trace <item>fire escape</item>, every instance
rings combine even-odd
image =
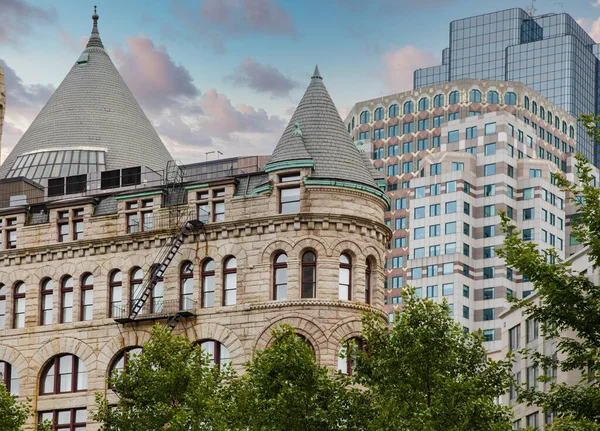
[[[130,307],[113,312],[115,321],[122,324],[145,320],[152,320],[167,318],[167,326],[171,331],[182,318],[194,316],[194,310],[187,307],[178,300],[173,304],[169,304],[165,301],[160,302],[156,308],[154,303],[150,313],[144,312],[144,308],[148,300],[152,298],[152,293],[157,284],[161,282],[167,269],[177,254],[185,239],[195,231],[203,228],[203,224],[197,218],[195,211],[189,211],[185,205],[186,201],[186,195],[183,185],[186,169],[175,161],[170,161],[167,166],[165,182],[165,205],[168,209],[168,213],[162,215],[159,219],[154,221],[154,229],[169,229],[174,232],[174,236],[167,240],[157,255],[156,262],[142,282],[141,293],[138,297],[130,299]]]

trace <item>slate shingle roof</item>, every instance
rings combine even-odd
[[[17,144],[0,169],[0,178],[5,178],[10,168],[19,155],[37,150],[69,148],[94,149],[106,149],[106,170],[143,165],[158,171],[164,170],[171,156],[104,49],[98,33],[95,19],[91,37],[87,46],[82,55],[87,54],[89,60],[80,64],[76,63]]]
[[[317,66],[306,91],[277,145],[267,165],[287,161],[313,159],[314,163],[314,169],[310,179],[341,180],[371,186],[379,190],[375,181],[372,171],[376,171],[372,166],[370,161],[365,162],[364,153],[357,148],[346,129],[332,100],[324,85]],[[293,132],[298,127],[302,135]]]

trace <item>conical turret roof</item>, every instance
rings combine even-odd
[[[350,182],[371,187],[379,191],[370,161],[364,157],[364,153],[356,147],[347,130],[324,84],[317,65],[306,91],[272,154],[266,167],[267,171],[274,170],[278,166],[285,166],[287,162],[312,162],[314,166],[310,179],[334,180]]]
[[[39,161],[62,158],[61,152],[74,158],[64,171],[71,175],[89,172],[90,166],[78,169],[74,165],[76,151],[94,151],[105,152],[105,165],[97,168],[107,170],[138,166],[146,166],[154,170],[164,170],[171,156],[104,49],[98,30],[98,15],[94,12],[92,33],[86,48],[68,74],[21,138],[0,169],[0,178],[22,176],[37,180],[55,176],[52,169],[17,169],[15,162],[21,155],[37,152],[56,151],[48,157],[41,156]],[[46,172],[50,175],[40,175]]]

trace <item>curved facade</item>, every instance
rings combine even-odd
[[[0,168],[0,178],[24,177],[39,182],[52,178],[86,174],[93,172],[141,166],[145,166],[156,171],[164,171],[171,156],[104,49],[97,30],[97,15],[95,15],[94,29],[87,47],[77,60],[63,81],[32,123]]]
[[[0,373],[12,391],[22,397],[31,397],[39,416],[27,426],[30,431],[41,418],[60,420],[77,429],[96,430],[99,426],[88,417],[97,391],[113,396],[105,381],[111,369],[125,366],[123,352],[140,347],[148,339],[152,324],[180,313],[184,316],[174,331],[202,344],[218,365],[229,363],[240,371],[254,348],[265,348],[271,341],[271,329],[286,322],[313,346],[318,363],[334,368],[341,366],[338,355],[345,339],[359,335],[362,310],[383,311],[383,253],[392,233],[383,221],[388,201],[374,186],[355,187],[326,178],[312,181],[313,167],[284,165],[265,172],[182,184],[188,202],[177,208],[188,218],[203,221],[203,226],[187,237],[137,317],[122,324],[140,293],[140,288],[177,226],[170,217],[162,188],[122,191],[99,202],[89,199],[54,201],[48,206],[49,218],[38,223],[27,217],[26,208],[11,208],[1,212],[3,245],[0,255],[0,310],[7,310],[0,318]],[[357,151],[352,142],[347,139],[338,145]],[[340,163],[333,152],[325,157],[332,163]],[[60,370],[64,379],[57,379],[55,371]]]

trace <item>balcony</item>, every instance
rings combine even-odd
[[[195,316],[196,302],[186,298],[183,301],[175,300],[149,299],[135,319],[129,317],[133,304],[132,302],[127,302],[120,307],[113,304],[112,316],[115,321],[122,324],[129,323],[136,321],[144,321],[168,319],[178,314],[183,318]]]

